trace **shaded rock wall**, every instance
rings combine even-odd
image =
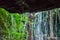
[[[16,12],[20,13],[21,12],[31,12],[40,11],[47,10],[55,8],[60,8],[60,1],[58,0],[0,0],[0,7],[4,8],[10,12]]]

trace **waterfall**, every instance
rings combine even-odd
[[[46,14],[43,12],[37,12],[38,14],[36,18],[32,20],[34,21],[33,26],[32,26],[34,30],[33,31],[34,34],[32,35],[34,36],[33,39],[36,40],[45,40],[43,39],[48,40],[44,38],[46,38],[48,33],[47,32],[48,30],[47,25],[48,27],[47,22],[47,16],[48,18],[47,14]],[[44,13],[44,14],[43,15],[43,13]],[[43,33],[43,31],[44,31],[44,32]]]
[[[59,9],[49,10],[47,11],[38,12],[34,14],[37,14],[36,17],[33,19],[33,24],[32,24],[32,40],[50,40],[51,36],[54,40],[58,40],[57,38],[58,38],[58,35],[60,35],[59,33],[60,33],[60,31],[59,31],[59,25],[60,25],[60,10]],[[53,25],[51,26],[51,24]],[[53,36],[52,36],[53,33]],[[52,30],[51,29],[52,28]],[[52,15],[52,16],[51,16]],[[51,17],[52,17],[52,18]],[[51,23],[50,23],[51,22]],[[50,27],[51,27],[51,28]],[[52,33],[51,32],[52,32]],[[51,33],[51,34],[50,34]]]

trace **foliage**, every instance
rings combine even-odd
[[[28,19],[27,14],[21,14],[15,13],[17,14],[13,13],[10,13],[4,9],[2,8],[0,8],[0,40],[26,40],[26,33],[25,22],[28,22]]]

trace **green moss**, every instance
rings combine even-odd
[[[2,40],[26,40],[26,28],[24,27],[24,22],[28,22],[28,19],[26,14],[18,14],[18,13],[15,13],[13,14],[13,13],[10,13],[4,9],[2,8],[0,8],[0,34],[1,36],[0,36],[1,38],[0,39],[2,39]],[[25,21],[23,22],[23,21]]]

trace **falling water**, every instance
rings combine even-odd
[[[53,10],[45,11],[41,12],[37,12],[37,14],[35,18],[33,19],[32,30],[32,40],[50,40],[51,33],[50,35],[51,30],[50,25],[51,27],[50,22],[50,13],[48,12],[51,12],[52,16],[52,22],[51,23],[53,28],[52,29],[53,39],[55,40],[59,40],[57,39],[58,37],[58,33],[60,36],[59,32],[60,34],[60,31],[58,29],[60,25],[60,12],[59,14],[60,10],[59,9],[55,9]],[[35,12],[35,14],[36,14],[36,13]]]
[[[35,38],[33,38],[34,40],[43,40],[43,37],[44,35],[43,35],[44,33],[42,32],[42,28],[46,25],[46,21],[45,24],[43,23],[44,19],[42,19],[43,15],[42,15],[42,12],[37,12],[38,13],[38,16],[33,20],[34,23],[33,23],[33,28],[34,30],[33,31],[34,34],[33,34]],[[46,31],[46,28],[45,28],[45,31]],[[42,23],[43,23],[43,24]],[[44,25],[44,26],[43,25]],[[43,26],[43,27],[42,26]]]

